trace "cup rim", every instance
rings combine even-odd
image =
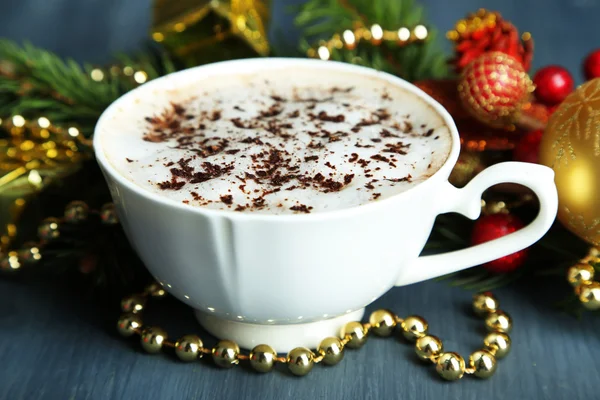
[[[460,148],[459,134],[455,122],[449,113],[441,104],[415,85],[392,74],[362,66],[336,61],[326,61],[315,59],[271,57],[230,60],[207,64],[174,72],[152,80],[124,94],[107,107],[98,120],[94,130],[93,145],[96,160],[104,172],[120,185],[124,186],[136,194],[156,203],[207,216],[224,217],[247,220],[290,220],[294,221],[313,220],[337,217],[344,217],[371,211],[425,190],[439,180],[446,180],[458,159]],[[211,75],[227,75],[233,72],[220,73],[220,69],[226,65],[240,68],[233,68],[234,71],[244,71],[244,64],[259,64],[260,68],[271,69],[279,69],[287,67],[308,67],[326,70],[338,70],[383,79],[394,85],[415,95],[428,104],[443,120],[451,134],[451,148],[447,158],[440,168],[426,180],[400,193],[361,205],[312,213],[282,214],[236,212],[232,210],[220,210],[185,204],[164,196],[159,195],[141,187],[128,179],[113,166],[104,151],[101,138],[104,126],[115,112],[124,105],[132,103],[136,97],[148,92],[168,86],[172,81],[185,82],[188,76]]]

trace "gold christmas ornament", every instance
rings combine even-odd
[[[498,309],[499,305],[497,299],[489,292],[485,292],[483,293],[478,293],[473,296],[473,309],[476,315],[481,316],[494,312]]]
[[[356,349],[361,347],[365,343],[367,339],[368,331],[361,322],[348,322],[342,329],[341,333],[341,337],[344,338],[349,337],[349,341],[347,342],[346,346]]]
[[[600,309],[600,282],[591,282],[590,284],[584,285],[580,288],[579,299],[584,307],[589,310],[596,310]]]
[[[141,345],[147,352],[152,354],[157,353],[161,350],[163,344],[167,338],[166,332],[158,327],[150,327],[144,329],[141,335]]]
[[[550,119],[541,141],[539,158],[541,163],[554,169],[559,198],[558,218],[567,228],[583,239],[595,245],[600,245],[600,77],[583,84],[567,97],[556,110]]]
[[[591,265],[584,263],[580,263],[576,265],[569,268],[567,272],[567,279],[570,284],[575,287],[582,285],[586,285],[592,282],[594,278],[595,270]]]
[[[274,349],[268,345],[262,344],[254,347],[249,355],[249,361],[252,368],[258,372],[269,372],[273,369],[277,355]]]
[[[240,348],[235,342],[228,340],[223,340],[218,342],[216,346],[212,350],[212,357],[215,364],[223,368],[230,368],[239,363],[238,356],[240,352]]]
[[[385,337],[391,335],[392,332],[396,324],[395,316],[390,310],[380,309],[382,310],[377,310],[372,313],[369,318],[369,322],[371,326],[371,330],[375,335]]]
[[[443,353],[437,360],[436,365],[436,371],[443,379],[447,380],[452,381],[460,379],[464,375],[465,369],[465,362],[462,356],[456,353],[452,352]]]
[[[288,369],[289,369],[291,373],[297,376],[303,376],[309,373],[312,369],[314,365],[314,356],[311,350],[307,348],[303,347],[299,347],[290,351],[287,356]]]
[[[469,366],[474,369],[473,373],[476,377],[484,379],[491,377],[495,372],[497,367],[497,363],[496,359],[492,353],[486,350],[478,350],[470,355],[469,360]]]
[[[497,310],[496,312],[492,313],[485,317],[485,322],[486,328],[490,331],[494,331],[506,333],[510,332],[512,328],[512,319],[508,314],[501,310]]]
[[[415,351],[418,357],[423,360],[434,360],[443,350],[443,345],[441,341],[438,337],[431,335],[427,335],[417,339],[415,343]]]
[[[411,341],[415,341],[417,339],[426,335],[428,331],[428,324],[422,317],[418,316],[408,316],[402,321],[401,326],[405,338]]]
[[[493,353],[498,360],[504,357],[509,353],[511,345],[511,341],[509,336],[505,333],[499,332],[490,332],[484,339],[484,344],[487,350]]]
[[[47,218],[41,222],[38,228],[38,235],[40,239],[46,241],[58,238],[60,235],[60,229],[59,231],[60,221],[56,218]]]
[[[89,212],[89,207],[85,202],[81,201],[73,201],[66,206],[64,216],[66,222],[73,223],[79,223],[84,221],[87,219]]]
[[[344,346],[342,342],[339,338],[335,337],[328,337],[323,340],[320,344],[318,348],[318,352],[323,358],[323,362],[328,365],[334,365],[338,363],[342,360],[344,356],[344,352],[343,350]]]
[[[164,46],[171,54],[175,54],[187,67],[234,58],[242,58],[260,55],[264,56],[269,54],[270,48],[267,37],[266,26],[269,16],[269,10],[267,2],[263,0],[180,0],[175,2],[167,0],[154,0],[153,19],[151,31],[152,39]]]
[[[179,359],[186,362],[190,362],[198,359],[203,356],[203,342],[198,336],[194,335],[185,335],[175,343],[175,353]]]
[[[124,313],[119,319],[117,323],[117,329],[120,334],[125,337],[131,336],[138,330],[142,327],[142,321],[140,316],[134,314],[128,313]]]

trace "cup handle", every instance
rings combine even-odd
[[[418,282],[440,276],[485,263],[510,254],[530,246],[542,237],[552,225],[558,210],[558,198],[557,191],[554,181],[554,171],[547,167],[535,164],[516,162],[504,162],[492,166],[485,169],[463,188],[459,189],[447,182],[436,192],[436,197],[443,200],[442,208],[438,213],[457,212],[473,220],[479,217],[481,210],[481,195],[490,186],[501,183],[514,183],[523,185],[533,190],[539,199],[540,207],[537,217],[528,225],[522,229],[500,238],[465,249],[434,255],[420,257],[408,268],[403,270],[395,286],[400,286]]]

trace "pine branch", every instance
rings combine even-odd
[[[63,60],[55,54],[28,44],[21,46],[8,40],[0,39],[0,117],[8,117],[15,114],[20,114],[27,118],[46,117],[56,125],[77,125],[86,136],[91,136],[96,121],[105,108],[120,96],[138,85],[131,77],[121,74],[114,75],[105,69],[103,81],[97,82],[89,76],[94,66],[87,64],[81,65],[70,59]],[[133,57],[121,56],[121,62],[137,71],[145,71],[150,79],[175,71],[176,67],[166,55],[153,49]]]
[[[301,7],[295,21],[302,30],[302,38],[299,48],[304,52],[318,45],[319,40],[330,39],[335,33],[339,34],[348,29],[352,30],[358,23],[367,28],[378,23],[383,29],[396,30],[402,27],[413,27],[419,24],[426,24],[422,7],[415,4],[414,0],[310,0]],[[331,54],[331,59],[370,67],[392,73],[411,81],[434,78],[442,78],[448,75],[447,60],[436,43],[437,31],[428,25],[429,37],[425,43],[414,44],[403,47],[396,43],[385,42],[378,46],[362,42],[354,49],[335,49]]]

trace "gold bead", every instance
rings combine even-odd
[[[430,360],[434,361],[437,357],[443,350],[443,346],[442,342],[438,337],[430,335],[426,335],[417,339],[415,345],[415,351],[418,357],[423,360]]]
[[[197,335],[189,334],[184,336],[176,342],[175,349],[175,353],[181,361],[190,362],[203,357],[203,353],[202,351],[203,345],[202,341]]]
[[[22,263],[19,258],[17,252],[11,250],[5,257],[0,260],[0,271],[7,273],[13,273],[21,269]]]
[[[407,316],[401,324],[403,332],[404,337],[410,341],[414,341],[417,339],[426,335],[428,330],[428,324],[422,317],[418,316]]]
[[[356,349],[361,347],[365,343],[367,339],[368,331],[362,323],[355,321],[347,323],[342,329],[341,332],[341,337],[342,339],[349,335],[350,340],[347,342],[346,346]]]
[[[588,264],[581,263],[576,265],[569,268],[567,272],[567,279],[570,284],[575,287],[581,285],[585,284],[589,284],[594,279],[594,275],[595,271],[593,267]]]
[[[137,295],[132,295],[124,298],[121,302],[121,308],[123,312],[136,313],[143,311],[146,301],[144,297]]]
[[[460,379],[464,375],[465,369],[465,362],[462,356],[456,353],[452,352],[442,353],[438,359],[436,363],[436,371],[443,379],[447,380],[452,381]]]
[[[485,318],[485,322],[486,328],[490,331],[494,331],[498,332],[509,333],[512,328],[512,319],[508,314],[501,310],[497,310],[496,312],[490,314]]]
[[[600,282],[593,282],[587,285],[583,285],[580,289],[579,295],[579,299],[584,307],[589,310],[596,310],[600,308]]]
[[[212,350],[212,357],[216,365],[223,368],[230,368],[239,363],[238,356],[240,352],[240,348],[235,342],[228,340],[220,340],[217,344]]]
[[[139,330],[142,326],[141,316],[129,313],[124,313],[126,314],[121,315],[118,321],[117,325],[117,329],[120,334],[124,337],[129,337],[133,335],[138,328]]]
[[[396,324],[396,319],[395,315],[391,311],[383,309],[374,311],[370,316],[369,321],[373,333],[379,336],[385,337],[391,334]]]
[[[32,242],[28,242],[22,245],[24,246],[18,251],[18,258],[25,264],[32,264],[40,260],[41,260],[42,256],[40,252],[40,249],[36,243]]]
[[[119,222],[118,219],[117,213],[113,203],[107,203],[102,206],[102,207],[100,211],[100,216],[102,223],[109,225],[117,224]]]
[[[484,292],[482,293],[478,293],[473,296],[473,309],[476,315],[481,316],[494,312],[499,308],[499,304],[497,299],[489,292]]]
[[[261,373],[270,372],[273,368],[275,363],[275,359],[277,355],[273,348],[265,344],[261,344],[254,347],[251,351],[249,355],[249,362],[252,368],[258,372],[263,372]]]
[[[476,377],[484,379],[491,377],[495,372],[497,367],[497,363],[496,359],[492,353],[486,350],[478,350],[471,354],[469,358],[469,366],[474,369],[473,373]]]
[[[49,240],[58,238],[60,236],[60,232],[59,228],[60,222],[57,218],[48,218],[43,220],[41,224],[39,225],[38,230],[38,235],[41,240]]]
[[[78,223],[82,222],[86,220],[89,214],[89,207],[85,202],[81,201],[73,201],[66,206],[64,216],[66,222],[73,223]]]
[[[141,336],[141,344],[144,349],[149,353],[158,353],[161,349],[164,342],[167,338],[166,332],[162,329],[158,327],[151,327],[143,329]]]
[[[499,332],[490,332],[484,339],[484,344],[488,350],[490,350],[498,360],[504,357],[509,353],[511,345],[511,341],[509,336],[505,333]]]
[[[344,355],[344,347],[342,342],[339,338],[335,337],[328,337],[321,341],[318,348],[318,352],[323,358],[323,363],[330,365],[334,365],[338,363],[343,359]]]
[[[307,348],[303,347],[297,347],[290,351],[287,356],[287,361],[288,367],[291,373],[297,376],[303,376],[309,373],[312,369],[314,365],[314,356],[311,350]]]
[[[164,297],[166,295],[166,291],[164,289],[159,283],[155,282],[153,283],[152,283],[146,287],[145,292],[153,297],[160,298],[160,297]]]

